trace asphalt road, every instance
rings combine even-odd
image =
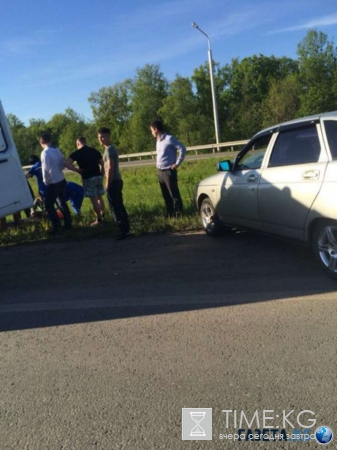
[[[67,242],[63,241],[0,248],[0,359],[0,372],[2,391],[0,402],[0,448],[4,450],[168,449],[255,448],[289,448],[292,443],[270,442],[235,442],[218,438],[220,434],[233,434],[238,431],[231,420],[226,429],[225,410],[243,411],[251,419],[257,410],[262,429],[263,410],[268,410],[266,424],[283,429],[282,415],[290,413],[285,427],[288,434],[294,432],[289,422],[298,430],[297,415],[305,409],[312,412],[299,416],[300,423],[306,426],[313,417],[316,421],[312,433],[320,425],[330,426],[336,432],[336,282],[327,278],[313,260],[309,250],[298,245],[246,233],[231,234],[218,239],[210,239],[202,233],[143,236],[120,242],[108,239],[94,239]],[[182,441],[182,408],[213,408],[213,441]],[[318,448],[318,443],[293,443],[295,447]],[[337,448],[335,439],[328,448]]]

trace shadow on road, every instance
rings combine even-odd
[[[108,239],[90,239],[79,242],[58,242],[24,245],[0,249],[1,286],[0,291],[0,331],[45,327],[181,312],[241,304],[309,296],[316,296],[335,291],[337,284],[325,276],[313,258],[310,250],[297,244],[289,243],[250,233],[231,233],[218,239],[211,239],[201,232],[169,235],[148,235],[120,242]]]

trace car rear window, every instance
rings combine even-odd
[[[327,137],[332,159],[335,160],[337,159],[337,121],[335,120],[325,120],[324,123]]]

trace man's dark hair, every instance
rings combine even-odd
[[[87,141],[86,143],[86,138],[83,136],[79,136],[77,139],[77,141],[81,143],[82,145],[86,145]]]
[[[98,134],[106,134],[110,135],[111,134],[110,129],[105,127],[101,127],[98,131]]]
[[[30,155],[29,160],[30,163],[33,164],[37,164],[35,163],[40,162],[40,158],[36,155]]]
[[[160,120],[155,120],[151,123],[151,127],[158,130],[160,132],[164,132],[164,126],[162,121]]]
[[[46,144],[52,143],[51,142],[51,137],[50,133],[43,133],[42,135],[41,133],[40,139]]]

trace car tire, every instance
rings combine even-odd
[[[333,279],[337,279],[337,222],[332,220],[325,220],[319,222],[316,226],[313,233],[312,244],[315,257],[327,275]]]
[[[200,208],[200,215],[202,222],[203,227],[207,235],[213,237],[218,237],[221,233],[221,225],[215,210],[214,206],[209,198],[205,198],[202,202]]]

